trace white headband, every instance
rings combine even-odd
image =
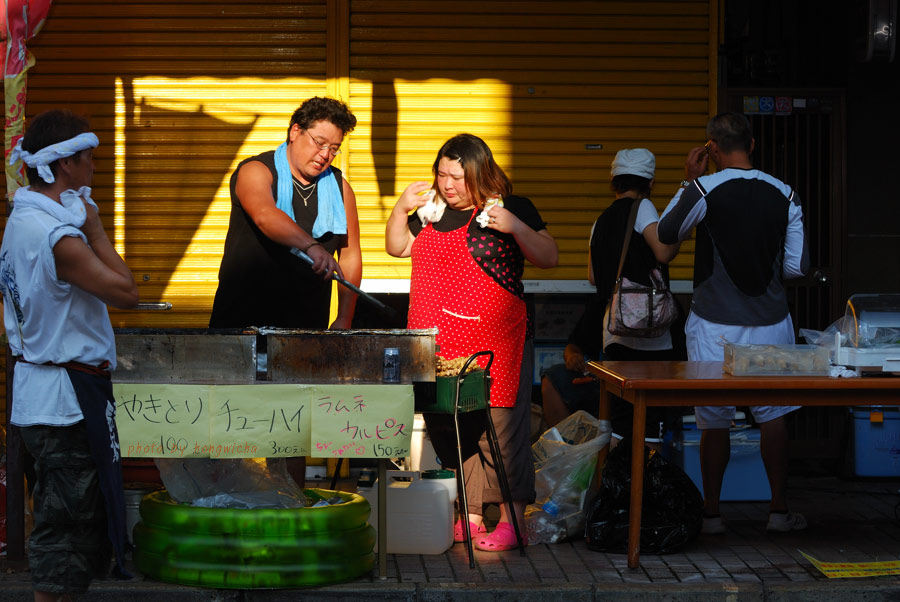
[[[53,183],[55,179],[50,168],[49,164],[59,159],[71,156],[80,151],[90,148],[96,148],[100,142],[94,133],[86,132],[68,140],[47,146],[33,154],[22,149],[22,137],[10,154],[10,166],[20,159],[27,165],[32,168],[36,167],[41,178],[48,184]]]

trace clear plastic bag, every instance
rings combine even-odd
[[[536,501],[525,508],[525,520],[529,543],[554,543],[575,536],[582,536],[584,529],[583,509],[585,498],[596,471],[597,453],[610,442],[611,427],[608,421],[600,421],[583,411],[577,411],[543,434],[532,446],[536,472],[535,477]]]
[[[823,331],[800,328],[799,331],[800,336],[805,339],[808,344],[829,347],[834,347],[836,339],[836,335],[840,334],[841,338],[839,340],[842,345],[847,343],[847,338],[844,332],[844,318],[842,317],[830,325]]]
[[[848,300],[844,316],[835,321],[823,331],[799,329],[799,333],[811,344],[833,347],[837,340],[842,347],[873,348],[900,347],[900,294],[880,294],[878,295],[854,295]],[[838,333],[841,339],[836,339]]]
[[[171,498],[177,502],[212,507],[241,508],[292,508],[305,507],[307,502],[302,490],[288,474],[285,459],[213,459],[205,458],[183,459],[172,459],[156,458],[156,463],[162,480]]]

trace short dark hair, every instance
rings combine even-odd
[[[305,130],[312,126],[315,122],[325,120],[340,128],[344,136],[355,128],[357,120],[345,103],[339,100],[327,97],[314,97],[307,100],[293,113],[288,129],[288,139],[294,123]]]
[[[466,186],[474,204],[480,209],[484,208],[487,200],[497,195],[506,198],[512,194],[512,185],[509,179],[494,159],[491,151],[487,144],[480,138],[472,134],[462,133],[451,138],[444,143],[438,152],[432,170],[436,181],[440,161],[444,157],[459,161],[463,169]],[[435,181],[435,189],[438,188]]]
[[[634,190],[638,192],[645,198],[650,196],[651,192],[651,180],[634,174],[621,174],[612,177],[610,187],[615,193],[620,194],[630,190]]]
[[[752,132],[749,121],[743,114],[735,113],[720,113],[709,121],[706,130],[708,139],[714,140],[721,151],[725,153],[730,153],[736,151],[743,151],[749,154],[751,152]]]
[[[30,123],[22,141],[22,149],[31,153],[35,153],[49,146],[75,137],[90,130],[90,125],[87,119],[78,115],[67,109],[52,109],[35,116]],[[25,171],[28,182],[33,184],[43,182],[36,167],[27,166]],[[49,166],[53,175],[57,177],[58,161],[53,161]],[[73,156],[77,157],[82,151],[80,151]]]

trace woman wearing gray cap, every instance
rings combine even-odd
[[[632,206],[639,202],[634,228],[622,270],[622,277],[649,286],[648,272],[658,264],[668,280],[667,263],[677,254],[679,245],[663,245],[657,235],[658,212],[649,198],[655,175],[655,157],[648,149],[621,149],[611,164],[611,188],[617,198],[599,217],[592,228],[590,243],[589,278],[597,289],[596,308],[607,308],[614,288]],[[580,343],[588,338],[601,339],[603,360],[667,360],[682,359],[673,345],[671,330],[655,338],[631,337],[612,335],[606,327],[608,316],[604,314],[601,322],[586,313],[578,329],[581,336],[572,335],[566,349],[566,365],[551,368],[545,375],[542,389],[545,418],[550,427],[569,414],[580,409],[596,413],[597,401],[589,386],[571,384],[572,374],[579,376],[583,373],[585,348]],[[631,436],[632,405],[611,395],[610,412],[615,439]],[[665,410],[661,408],[648,408],[646,438],[647,443],[660,443],[664,434]],[[594,337],[584,337],[589,329]]]

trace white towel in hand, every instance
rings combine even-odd
[[[487,200],[484,209],[475,219],[482,228],[487,228],[490,218],[487,211],[494,206],[498,206],[503,207],[504,205],[501,197],[496,197]]]
[[[436,222],[440,220],[446,207],[446,202],[442,199],[436,196],[436,190],[430,189],[422,195],[429,198],[425,205],[417,209],[417,214],[422,224],[423,229],[430,222]]]

